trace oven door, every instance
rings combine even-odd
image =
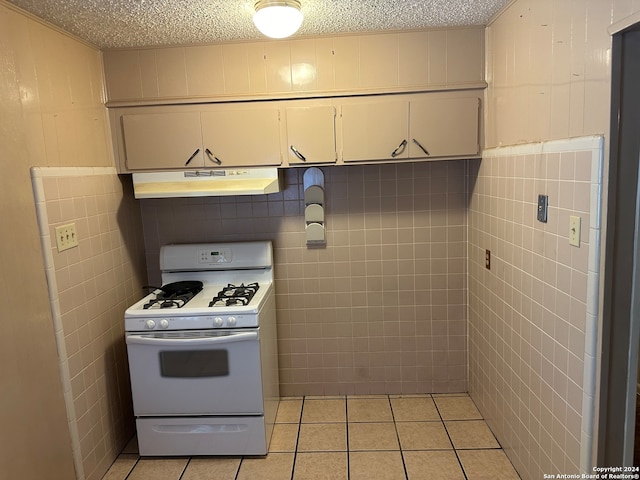
[[[134,410],[135,416],[176,415],[260,415],[264,413],[260,358],[259,329],[249,330],[220,330],[130,333],[126,336]]]

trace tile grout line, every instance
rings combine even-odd
[[[308,396],[303,396],[302,403],[298,420],[298,429],[296,437],[296,441],[294,451],[292,467],[290,480],[294,480],[296,464],[298,453],[298,448],[300,436],[302,425],[302,419],[306,401]]]
[[[468,480],[468,477],[460,458],[458,454],[458,450],[456,449],[452,439],[447,428],[437,403],[436,399],[432,397],[434,402],[434,405],[440,417],[440,420],[450,441],[455,455],[465,480]]]
[[[242,456],[239,462],[234,476],[234,480],[237,480],[239,476],[240,471],[242,463],[244,459],[244,456]]]
[[[138,457],[133,465],[125,477],[124,480],[128,480],[134,471],[139,462],[141,458],[141,457],[138,453],[137,457]]]
[[[187,459],[187,461],[184,466],[184,467],[177,480],[182,480],[184,476],[187,471],[188,467],[194,457],[190,456]]]
[[[409,480],[409,477],[405,461],[404,450],[402,446],[398,430],[391,398],[388,394],[387,397],[389,405],[391,412],[394,428],[395,431],[402,462],[403,467],[405,476],[405,479]]]
[[[351,476],[351,454],[349,446],[349,420],[348,413],[349,415],[348,402],[348,395],[345,395],[345,424],[346,436],[347,470],[347,480],[350,480]]]

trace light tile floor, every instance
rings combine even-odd
[[[468,395],[416,395],[410,396],[370,396],[285,398],[281,400],[268,455],[264,457],[197,457],[155,458],[138,456],[135,444],[120,455],[102,480],[397,480],[424,480],[428,479],[467,480],[492,479],[515,480],[520,479],[471,399]]]

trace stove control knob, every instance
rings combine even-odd
[[[160,322],[160,327],[163,329],[167,329],[169,326],[169,321],[166,319],[162,319]]]
[[[147,320],[145,324],[146,328],[149,329],[154,329],[156,326],[156,322],[153,320]]]
[[[235,326],[237,322],[237,321],[236,317],[232,316],[230,316],[227,321],[228,326]]]
[[[214,326],[219,327],[221,327],[223,324],[224,323],[222,318],[220,317],[215,317],[214,320]]]

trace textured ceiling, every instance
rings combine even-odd
[[[254,0],[8,0],[14,4],[101,48],[150,46],[161,45],[223,42],[264,38],[253,25],[252,19]],[[450,26],[486,25],[490,19],[512,0],[301,0],[304,19],[302,27],[294,36],[319,35]]]

